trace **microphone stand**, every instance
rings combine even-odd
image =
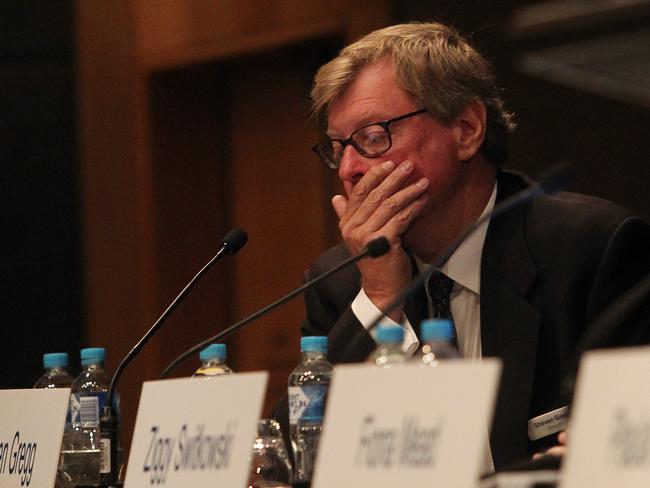
[[[194,276],[140,340],[121,361],[114,374],[107,391],[106,402],[101,413],[100,422],[100,436],[102,444],[108,444],[110,471],[100,475],[100,487],[120,487],[124,484],[119,480],[120,459],[119,444],[119,423],[114,401],[114,396],[117,383],[126,367],[164,323],[168,317],[176,308],[185,296],[189,293],[196,283],[223,255],[234,254],[247,242],[246,232],[241,229],[234,228],[224,237],[220,248],[214,257],[204,266]]]
[[[364,251],[343,261],[331,269],[275,301],[224,330],[194,346],[180,355],[165,368],[161,374],[160,379],[167,378],[172,371],[180,362],[213,342],[218,342],[228,337],[244,326],[289,300],[300,294],[310,287],[325,279],[352,264],[368,256],[373,258],[378,257],[388,252],[390,246],[385,237],[379,237],[369,242]]]

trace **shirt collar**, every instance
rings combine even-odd
[[[441,270],[446,275],[459,285],[480,296],[481,260],[482,250],[487,232],[489,219],[479,226],[477,230],[465,239],[447,261]],[[492,193],[481,215],[478,220],[486,215],[493,210],[495,204],[497,191],[497,184],[495,183]],[[416,256],[416,262],[421,273],[429,266]]]

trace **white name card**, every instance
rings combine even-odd
[[[0,390],[0,484],[3,488],[22,487],[53,487],[57,470],[66,416],[70,398],[70,389],[31,389],[27,390]]]
[[[330,389],[323,433],[321,439],[314,480],[314,488],[370,486],[375,488],[403,486],[453,486],[457,488],[473,488],[477,482],[487,440],[501,364],[495,359],[486,359],[482,363],[450,362],[433,369],[416,365],[402,365],[387,370],[370,365],[343,365],[335,368]]]
[[[566,488],[588,487],[593,488],[629,487],[650,487],[650,347],[588,352],[582,359],[569,430],[569,447],[564,463],[561,487]]]
[[[213,488],[217,486],[244,487],[248,478],[249,461],[268,377],[266,372],[236,374],[209,378],[195,378],[145,382],[142,391],[124,486],[131,488],[158,486],[173,487]]]

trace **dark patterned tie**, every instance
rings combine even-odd
[[[449,319],[455,327],[450,307],[450,295],[454,285],[454,281],[441,272],[436,269],[432,274],[427,284],[427,288],[432,307],[432,318],[436,318]],[[454,340],[457,347],[457,335]]]
[[[427,286],[429,294],[432,304],[433,318],[441,318],[453,320],[450,307],[450,297],[454,282],[454,281],[438,270],[434,271],[429,280]]]

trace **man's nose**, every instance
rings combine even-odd
[[[352,145],[348,145],[344,150],[340,163],[338,171],[339,178],[343,181],[348,181],[354,184],[368,171],[369,166],[368,159],[361,155]]]

